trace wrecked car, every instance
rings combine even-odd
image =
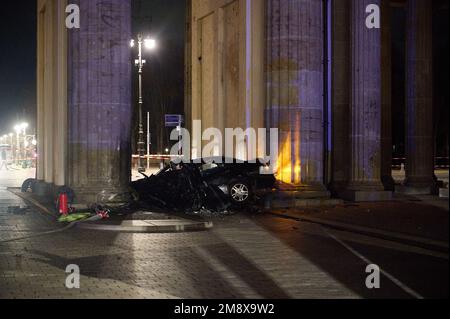
[[[207,158],[198,163],[184,163],[176,164],[172,162],[156,174],[137,181],[132,183],[132,187],[139,195],[139,201],[152,204],[159,207],[188,212],[197,212],[204,209],[212,211],[225,211],[233,206],[243,206],[253,201],[256,195],[274,189],[276,181],[275,176],[264,171],[268,167],[259,161],[255,163],[243,162],[234,159],[216,158]]]
[[[255,163],[247,162],[240,162],[235,159],[228,160],[225,158],[205,158],[202,164],[197,164],[201,172],[202,176],[208,184],[214,185],[220,189],[229,199],[233,205],[243,205],[252,201],[255,195],[264,193],[271,190],[275,187],[276,179],[274,175],[267,172],[269,168],[267,165],[263,164],[259,160]]]

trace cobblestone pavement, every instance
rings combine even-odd
[[[216,220],[214,230],[205,232],[170,234],[134,234],[103,232],[74,229],[45,236],[5,242],[14,238],[23,237],[59,227],[46,217],[31,209],[20,215],[8,213],[8,206],[25,204],[6,190],[0,190],[0,298],[406,298],[419,297],[409,292],[408,288],[425,297],[440,297],[448,295],[448,258],[389,243],[326,230],[317,225],[305,224],[270,216],[261,215],[255,216],[243,214]],[[378,290],[368,290],[365,285],[367,260],[362,260],[358,253],[385,268],[398,282],[383,275],[381,279],[382,288]],[[70,264],[79,265],[81,272],[81,288],[70,290],[65,287],[66,276],[65,269]],[[342,239],[342,244],[333,238]],[[356,251],[349,250],[347,244]]]

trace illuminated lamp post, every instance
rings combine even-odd
[[[156,40],[148,38],[144,39],[140,33],[137,37],[138,51],[138,57],[135,61],[135,65],[138,69],[139,88],[138,107],[139,107],[138,111],[139,121],[138,150],[139,159],[138,168],[138,172],[145,172],[145,164],[143,160],[145,153],[144,130],[142,108],[143,104],[142,87],[142,80],[143,68],[147,61],[142,58],[142,46],[144,45],[146,49],[150,50],[154,50],[156,47]],[[133,39],[130,43],[130,46],[133,48],[137,42]]]

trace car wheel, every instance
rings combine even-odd
[[[31,178],[32,179],[26,179],[22,185],[21,190],[22,193],[33,192],[34,192],[34,188],[35,186],[36,180]]]
[[[229,188],[229,192],[231,200],[234,204],[241,205],[245,204],[250,201],[251,195],[251,189],[248,183],[242,181],[238,181],[232,183]]]

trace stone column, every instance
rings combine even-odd
[[[332,135],[333,142],[332,153],[332,188],[335,193],[345,188],[349,177],[349,157],[350,147],[349,143],[350,113],[350,83],[351,85],[350,73],[350,0],[340,0],[332,2],[332,39],[333,43],[332,66]]]
[[[421,193],[430,193],[434,183],[434,152],[433,129],[433,93],[432,50],[432,1],[422,0],[409,0],[407,6],[407,63],[406,90],[407,104],[406,163],[406,179],[405,183],[408,192]]]
[[[351,0],[351,43],[350,47],[351,53],[351,122],[350,143],[351,147],[350,154],[350,178],[347,190],[343,195],[346,199],[357,201],[385,200],[391,198],[391,192],[384,192],[384,188],[381,182],[381,75],[381,30],[376,28],[370,29],[366,27],[366,9],[368,5],[373,4],[380,6],[380,0]]]
[[[267,102],[267,127],[274,127],[279,128],[280,139],[279,143],[280,153],[278,164],[279,179],[285,182],[319,189],[323,189],[324,133],[323,105],[323,40],[323,0],[268,0],[266,13],[267,31]]]
[[[131,60],[129,44],[131,37],[131,0],[78,0],[74,2],[80,6],[81,18],[81,28],[69,31],[69,73],[68,82],[69,86],[68,99],[69,135],[69,186],[75,191],[78,202],[94,202],[98,200],[97,195],[102,192],[107,195],[121,194],[127,189],[130,179],[131,78]]]
[[[392,155],[393,151],[392,138],[392,61],[391,52],[392,48],[391,41],[391,15],[390,0],[381,0],[382,5],[381,10],[381,55],[382,63],[381,67],[382,93],[382,103],[381,144],[381,179],[386,190],[394,191],[394,181],[392,175]]]

